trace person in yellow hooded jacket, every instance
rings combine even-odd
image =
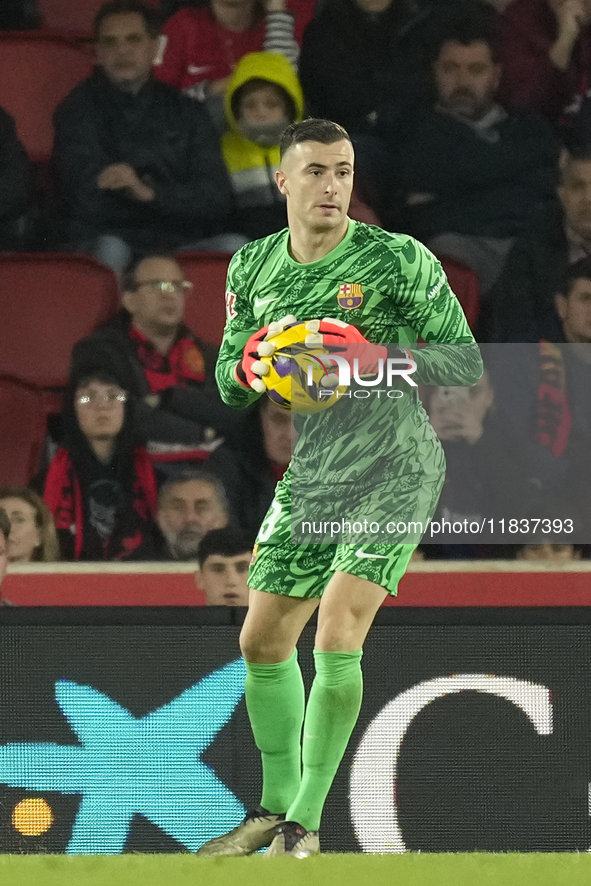
[[[287,223],[285,202],[275,183],[275,173],[279,166],[279,142],[282,131],[290,124],[302,120],[304,103],[302,90],[295,70],[286,57],[278,53],[254,52],[243,57],[236,67],[226,94],[225,107],[229,130],[222,136],[222,153],[233,186],[238,212],[238,230],[251,239],[263,237],[282,229]]]

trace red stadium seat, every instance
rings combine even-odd
[[[453,258],[445,256],[438,256],[449,281],[451,288],[457,297],[463,309],[470,328],[474,332],[480,311],[479,280],[477,274],[471,269]]]
[[[227,269],[232,255],[224,253],[186,252],[176,255],[187,277],[193,284],[193,290],[186,300],[184,322],[196,335],[209,342],[220,345],[225,322],[225,288]]]
[[[65,384],[69,369],[71,352],[75,343],[113,315],[118,306],[118,285],[113,272],[92,258],[80,255],[42,254],[0,254],[0,376],[10,377],[41,388],[59,388]]]
[[[89,50],[75,45],[63,37],[36,32],[7,32],[0,35],[0,105],[15,118],[18,133],[31,159],[36,163],[46,162],[50,157],[54,136],[52,118],[55,108],[92,69],[92,56]]]
[[[100,8],[104,4],[104,0],[39,0],[38,5],[42,14],[43,28],[65,32],[82,37],[91,36],[94,17]],[[157,0],[146,0],[150,5],[157,6]]]
[[[42,397],[41,393],[17,382],[0,378],[0,485],[27,485],[37,471],[46,431],[46,422],[42,404]]]

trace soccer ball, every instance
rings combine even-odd
[[[322,345],[306,345],[305,340],[310,334],[306,327],[306,323],[297,321],[288,325],[281,331],[266,339],[276,347],[270,356],[262,356],[258,358],[270,368],[264,379],[267,396],[279,406],[298,412],[306,413],[322,411],[333,405],[346,390],[346,386],[339,386],[327,363],[330,356],[329,350]]]

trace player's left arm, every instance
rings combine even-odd
[[[395,282],[397,308],[404,317],[406,321],[429,346],[420,349],[411,348],[412,355],[417,364],[417,370],[413,378],[419,384],[468,386],[476,383],[483,373],[483,364],[479,348],[470,329],[459,301],[452,291],[439,261],[425,246],[410,237],[398,254],[400,266],[398,278]]]

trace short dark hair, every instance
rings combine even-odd
[[[220,503],[229,514],[229,504],[227,494],[224,485],[218,476],[207,470],[199,467],[193,468],[186,468],[168,477],[163,484],[159,491],[158,502],[160,508],[163,502],[171,488],[186,482],[196,481],[208,483],[215,489]]]
[[[287,150],[293,146],[308,141],[312,141],[327,145],[330,145],[343,140],[352,141],[347,131],[337,123],[329,120],[317,118],[307,118],[300,122],[293,123],[283,131],[280,141],[280,158],[282,159]]]
[[[95,39],[97,38],[102,24],[105,19],[114,15],[129,14],[139,14],[143,20],[147,33],[153,38],[157,37],[160,31],[162,21],[161,14],[153,7],[139,0],[109,0],[109,2],[103,4],[96,13],[93,23],[93,32]]]
[[[231,557],[251,552],[254,544],[254,536],[238,528],[222,528],[209,531],[202,539],[198,546],[197,560],[201,568],[209,556],[216,555]]]
[[[6,542],[8,541],[9,536],[11,529],[11,524],[8,516],[5,510],[0,506],[0,533],[3,535]]]
[[[591,257],[587,256],[567,266],[559,278],[558,282],[555,289],[555,293],[568,298],[572,291],[575,282],[579,279],[589,279],[591,282]]]
[[[163,251],[157,253],[135,256],[130,262],[123,273],[120,286],[122,292],[133,291],[137,288],[136,275],[138,267],[146,260],[157,259],[172,261],[180,267],[180,264],[176,256],[172,253]]]
[[[490,50],[492,59],[497,64],[500,60],[500,40],[498,26],[494,17],[486,15],[484,10],[480,9],[458,19],[453,19],[444,27],[438,30],[428,48],[426,59],[429,67],[432,67],[439,57],[444,46],[448,43],[453,42],[465,46],[481,42],[487,44]]]
[[[591,162],[591,141],[583,137],[578,133],[571,133],[563,134],[563,149],[560,155],[558,166],[559,170],[559,184],[564,184],[564,173],[571,162]]]

